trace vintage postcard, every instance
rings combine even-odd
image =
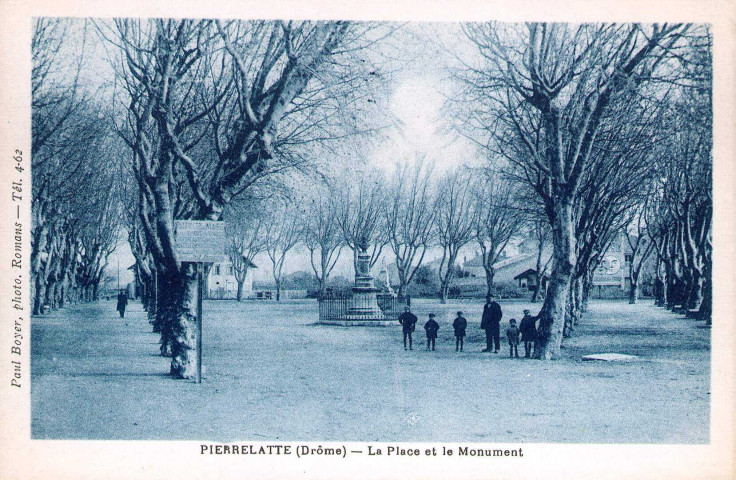
[[[0,326],[0,478],[64,478],[562,478],[728,479],[736,475],[734,423],[734,114],[735,7],[727,2],[458,1],[296,2],[96,2],[91,4],[4,0],[0,4],[1,165],[3,182]]]

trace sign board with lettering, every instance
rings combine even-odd
[[[226,245],[225,222],[218,221],[175,220],[175,246],[179,260],[185,262],[217,263],[227,260]]]

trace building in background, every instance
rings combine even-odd
[[[496,293],[502,297],[522,297],[535,290],[537,282],[541,282],[542,295],[546,289],[548,276],[552,268],[551,258],[553,251],[551,244],[543,248],[541,259],[542,273],[537,273],[537,259],[538,251],[536,242],[532,239],[513,239],[507,246],[494,266],[494,282]],[[593,287],[590,292],[591,298],[628,298],[629,290],[631,284],[629,267],[632,261],[633,253],[624,233],[619,233],[604,255],[593,276]],[[485,274],[481,255],[477,252],[475,256],[463,259],[462,263],[458,262],[461,275],[452,280],[453,296],[466,297],[483,297],[487,290]],[[643,273],[652,268],[648,265],[654,262],[655,255],[651,255],[645,264],[640,282],[642,288],[641,293],[646,296],[651,294],[648,276]],[[439,265],[439,258],[425,263],[432,272],[431,276],[435,276]],[[395,269],[395,264],[389,267]]]
[[[238,285],[233,266],[231,262],[227,262],[215,263],[211,268],[207,280],[207,299],[237,299]],[[254,269],[258,267],[252,263],[247,270],[243,286],[243,294],[242,298],[249,298],[254,296],[253,285]]]

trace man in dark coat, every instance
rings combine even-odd
[[[404,346],[405,351],[407,348],[407,337],[409,341],[409,350],[412,350],[412,334],[415,329],[416,324],[418,319],[415,315],[410,312],[410,307],[407,305],[404,312],[399,316],[398,321],[402,326]]]
[[[497,353],[500,348],[500,323],[502,316],[502,311],[500,306],[494,299],[494,295],[488,295],[486,303],[484,307],[481,325],[480,328],[485,330],[486,334],[486,347],[482,352],[489,352],[492,350],[492,346],[495,346],[494,353]]]
[[[456,337],[456,351],[458,351],[458,346],[460,351],[463,351],[464,337],[466,335],[467,321],[462,315],[462,311],[458,311],[457,316],[453,322],[454,333]]]
[[[424,328],[426,332],[427,340],[427,350],[429,350],[431,344],[431,350],[434,351],[435,349],[435,342],[437,337],[437,333],[439,329],[439,324],[435,320],[435,314],[430,312],[429,316],[429,320],[425,323]]]
[[[537,317],[530,316],[530,310],[526,309],[524,311],[524,316],[521,321],[519,327],[521,334],[521,341],[524,342],[525,358],[530,358],[533,345],[536,340],[537,332],[535,324]]]
[[[127,294],[125,290],[120,290],[120,291],[117,298],[117,310],[119,313],[121,318],[124,318],[124,315],[127,304]]]

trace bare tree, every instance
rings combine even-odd
[[[153,20],[120,20],[98,23],[98,30],[118,52],[114,60],[120,84],[119,103],[123,105],[126,118],[117,127],[134,155],[135,175],[142,193],[139,210],[146,239],[160,275],[162,297],[160,315],[168,327],[161,332],[172,345],[172,375],[188,378],[196,371],[193,298],[196,294],[194,265],[178,260],[174,239],[174,219],[220,220],[225,207],[262,179],[291,168],[303,168],[312,146],[356,132],[355,106],[371,106],[367,101],[376,67],[361,57],[362,49],[380,39],[375,25],[340,22],[202,21],[157,19]]]
[[[513,236],[521,233],[520,229],[524,223],[524,218],[514,198],[515,192],[513,184],[509,178],[505,178],[499,169],[489,168],[478,172],[473,187],[474,200],[472,224],[472,236],[480,248],[482,262],[486,277],[487,295],[494,294],[495,264],[499,261],[504,250]]]
[[[436,214],[435,218],[436,238],[442,250],[442,255],[438,269],[438,274],[440,282],[440,297],[441,303],[446,303],[450,287],[456,268],[456,261],[460,250],[472,240],[474,227],[473,206],[473,196],[480,193],[471,189],[472,175],[470,171],[457,170],[448,173],[440,180],[436,197]]]
[[[371,257],[369,267],[373,267],[381,256],[384,248],[388,242],[386,227],[386,218],[383,214],[383,204],[386,191],[384,184],[385,180],[379,172],[373,171],[366,172],[362,171],[357,173],[357,179],[355,173],[351,171],[351,178],[347,178],[336,187],[339,194],[339,200],[336,205],[338,214],[337,218],[346,244],[353,252],[353,269],[357,273],[357,256],[361,245],[365,244],[369,245]]]
[[[225,215],[227,222],[226,231],[229,241],[228,254],[237,284],[237,292],[236,297],[237,301],[241,301],[243,297],[244,284],[248,274],[248,270],[255,267],[254,261],[257,255],[265,251],[268,245],[267,231],[269,222],[267,215],[266,200],[249,198],[245,201],[236,201],[226,210]]]
[[[266,221],[266,239],[267,237],[266,251],[272,263],[272,272],[276,288],[276,300],[281,301],[281,293],[283,273],[283,268],[287,255],[299,242],[301,235],[301,213],[295,208],[283,205],[279,205],[269,212]]]
[[[435,206],[431,176],[431,170],[420,161],[413,166],[398,167],[388,191],[384,212],[390,247],[395,256],[399,279],[398,296],[405,296],[407,287],[411,282],[417,269],[422,263],[427,250],[432,240],[433,232],[432,223],[435,218]]]
[[[537,217],[531,224],[532,237],[536,244],[536,275],[535,284],[531,299],[532,302],[536,302],[542,292],[543,285],[552,257],[548,258],[543,266],[543,257],[545,250],[549,244],[550,240],[550,231],[549,224],[546,219]]]
[[[327,281],[339,258],[344,244],[343,237],[339,222],[339,215],[338,208],[339,198],[330,185],[320,185],[315,188],[306,202],[303,229],[304,244],[309,251],[311,268],[318,283],[321,296],[325,294]]]
[[[552,230],[554,261],[544,305],[539,315],[540,325],[535,358],[550,359],[559,356],[571,281],[577,261],[575,249],[574,206],[584,173],[591,168],[591,154],[602,126],[615,111],[610,106],[631,101],[677,48],[686,26],[669,24],[646,26],[635,24],[543,24],[509,25],[493,23],[467,25],[466,33],[479,49],[483,61],[467,76],[466,85],[487,110],[468,117],[472,119],[482,118],[482,125],[493,137],[493,148],[506,157],[533,186],[544,203]]]

